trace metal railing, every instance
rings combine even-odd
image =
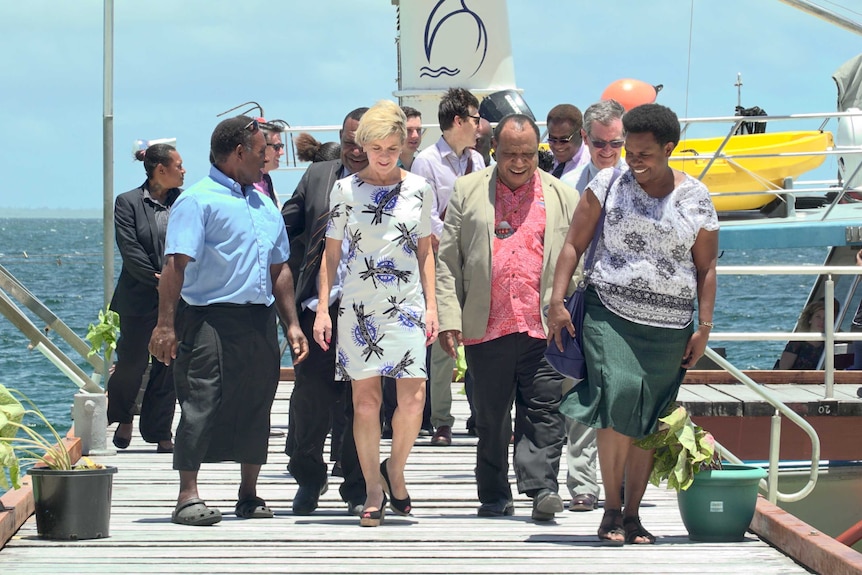
[[[82,390],[93,393],[104,393],[104,389],[98,385],[98,375],[90,376],[57,347],[47,335],[52,329],[59,335],[95,369],[96,374],[102,374],[105,369],[104,360],[97,354],[89,355],[90,346],[76,334],[46,306],[37,298],[4,267],[0,264],[0,314],[4,315],[30,342],[30,347],[42,353],[45,357]],[[45,322],[45,327],[40,330],[11,298],[14,298]]]
[[[814,428],[802,417],[789,408],[771,391],[753,380],[712,349],[708,347],[704,355],[775,408],[771,420],[768,476],[761,483],[770,502],[785,501],[798,501],[811,493],[815,487],[819,470],[820,440]],[[785,417],[802,429],[811,441],[812,451],[808,482],[799,490],[792,493],[778,492],[778,469],[780,456],[781,416]],[[710,334],[709,341],[754,341],[777,340],[804,341],[824,341],[824,399],[834,399],[834,356],[835,322],[825,322],[825,331],[821,333],[815,332],[715,332]],[[716,271],[720,275],[810,275],[825,276],[824,289],[825,317],[834,317],[834,284],[833,275],[859,275],[862,270],[855,266],[822,266],[719,266]],[[717,443],[722,457],[734,463],[743,463],[740,459]],[[841,340],[856,341],[862,340],[862,332],[841,332]]]

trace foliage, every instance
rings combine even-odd
[[[119,317],[117,313],[109,309],[99,311],[98,320],[98,324],[89,324],[87,333],[85,339],[90,342],[91,346],[88,356],[99,353],[105,348],[105,363],[110,364],[112,354],[116,348],[117,338],[119,331]]]
[[[60,436],[39,409],[20,391],[8,389],[0,383],[0,469],[9,473],[8,481],[5,472],[0,474],[0,486],[7,490],[10,486],[16,489],[20,487],[21,470],[38,463],[53,469],[68,470],[73,469],[70,456]],[[50,435],[39,433],[25,421],[28,417],[35,420],[50,430]],[[73,468],[90,469],[103,467],[83,457],[83,463]],[[23,432],[23,436],[19,436],[19,432]]]
[[[673,402],[669,407],[664,417],[660,418],[658,429],[653,433],[635,442],[635,446],[648,450],[655,449],[653,468],[650,477],[650,482],[657,486],[666,478],[668,489],[687,490],[693,482],[695,474],[704,469],[721,467],[715,453],[715,441],[712,435],[693,423],[685,408]]]

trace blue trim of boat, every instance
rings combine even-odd
[[[862,227],[862,217],[858,220],[799,221],[793,222],[781,221],[779,226],[775,221],[767,220],[755,223],[734,223],[726,225],[723,222],[719,232],[719,249],[728,250],[766,248],[796,248],[842,246],[857,242],[847,242],[847,227]]]

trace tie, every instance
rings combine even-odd
[[[566,163],[567,162],[560,162],[553,170],[551,175],[556,178],[560,178],[564,170]]]

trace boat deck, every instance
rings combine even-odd
[[[332,479],[316,513],[303,517],[291,515],[290,504],[297,487],[285,470],[287,459],[283,450],[291,383],[281,383],[272,413],[274,435],[270,442],[270,459],[260,475],[259,492],[276,512],[274,520],[237,520],[232,513],[238,481],[237,464],[205,464],[200,475],[201,496],[224,512],[223,522],[205,529],[173,525],[168,518],[175,501],[178,482],[169,455],[158,454],[135,433],[131,447],[118,455],[94,458],[120,469],[115,477],[110,538],[75,542],[48,541],[37,538],[34,516],[29,518],[0,553],[3,573],[354,573],[582,573],[603,574],[640,573],[744,573],[756,568],[761,575],[811,572],[751,532],[742,543],[696,543],[688,541],[673,492],[649,486],[642,511],[643,524],[660,538],[655,546],[600,547],[595,534],[602,512],[561,513],[555,522],[539,524],[530,520],[530,500],[516,495],[516,515],[498,519],[478,519],[473,471],[476,439],[462,432],[469,407],[454,383],[453,411],[458,421],[452,447],[431,447],[427,438],[419,439],[408,463],[407,475],[416,515],[407,519],[389,514],[381,528],[359,528],[357,518],[348,516],[336,490],[340,479]],[[565,465],[559,477],[565,493]]]

